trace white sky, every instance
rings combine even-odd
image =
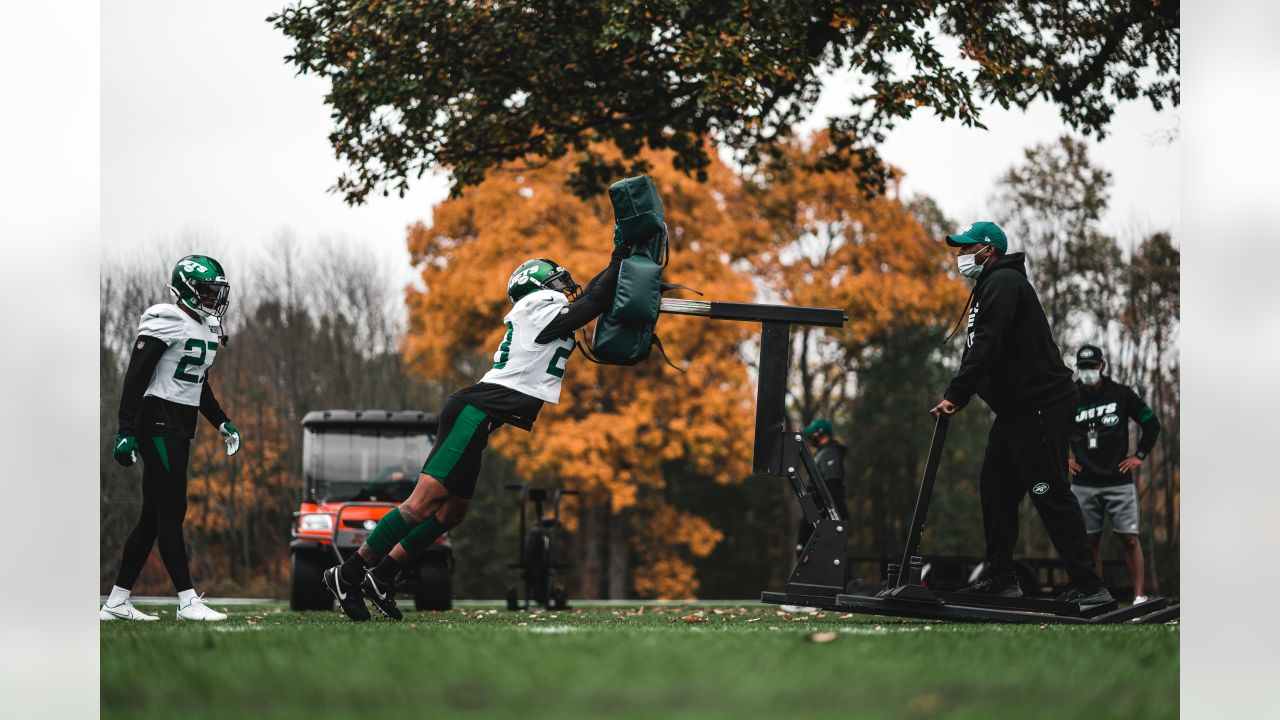
[[[284,0],[223,3],[145,1],[102,5],[101,146],[101,227],[104,252],[109,255],[180,237],[208,238],[219,248],[228,248],[233,263],[273,236],[287,231],[304,241],[328,237],[357,243],[391,265],[394,277],[412,280],[404,247],[405,228],[416,220],[430,221],[430,207],[448,194],[444,177],[424,178],[404,199],[375,197],[356,209],[326,191],[341,170],[326,139],[331,123],[323,98],[327,84],[312,76],[296,77],[282,59],[290,44],[263,19],[284,5]],[[882,148],[883,157],[906,172],[904,192],[930,194],[960,226],[983,216],[993,182],[1032,143],[1052,140],[1067,130],[1052,107],[1042,103],[1027,112],[992,110],[984,114],[985,132],[938,120],[926,110],[894,131]],[[1124,238],[1136,231],[1179,230],[1179,146],[1154,144],[1150,134],[1177,126],[1177,110],[1155,113],[1144,101],[1121,105],[1106,141],[1095,145],[1091,158],[1114,173],[1111,207],[1103,229]],[[810,125],[847,106],[847,76],[830,79]]]

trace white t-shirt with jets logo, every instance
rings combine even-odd
[[[219,335],[204,321],[195,319],[173,304],[158,304],[147,309],[141,317],[138,334],[155,338],[164,342],[168,347],[157,364],[145,394],[189,406],[199,406],[202,387],[219,347]]]
[[[563,293],[550,290],[538,290],[520,299],[504,318],[507,331],[494,357],[494,366],[481,378],[481,382],[498,384],[550,403],[558,403],[567,361],[574,347],[573,337],[559,339],[543,344],[536,343],[535,339],[557,316],[567,309],[568,301]]]

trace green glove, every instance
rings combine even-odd
[[[236,454],[240,447],[240,433],[228,420],[219,426],[219,430],[226,445],[227,455],[231,456]]]
[[[130,435],[116,435],[113,447],[113,454],[116,461],[121,465],[127,467],[132,466],[137,460],[137,444],[135,436]]]

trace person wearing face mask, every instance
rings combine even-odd
[[[1139,507],[1134,472],[1144,461],[1153,448],[1160,429],[1160,424],[1153,411],[1132,388],[1103,375],[1107,365],[1101,349],[1093,345],[1083,345],[1076,355],[1078,398],[1071,438],[1070,470],[1073,476],[1072,490],[1078,499],[1084,516],[1087,535],[1093,549],[1096,573],[1102,573],[1101,544],[1104,513],[1111,518],[1113,532],[1121,541],[1133,583],[1136,604],[1146,601],[1144,582],[1144,559],[1139,538]],[[1142,429],[1135,453],[1129,454],[1129,420],[1137,422]]]
[[[1084,517],[1069,484],[1068,445],[1077,394],[1071,375],[1055,342],[1036,292],[1027,279],[1023,253],[1007,253],[1007,236],[994,222],[973,222],[964,232],[946,237],[947,244],[956,248],[959,274],[976,282],[967,307],[965,346],[959,369],[931,414],[936,417],[961,411],[975,393],[984,400],[995,415],[988,438],[979,478],[986,549],[985,574],[964,592],[1012,598],[1023,596],[1013,568],[1013,553],[1019,534],[1019,504],[1028,493],[1067,571],[1071,585],[1058,599],[1086,605],[1113,600],[1095,571],[1086,539]]]

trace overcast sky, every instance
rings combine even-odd
[[[310,76],[298,77],[282,60],[290,44],[263,19],[284,5],[282,0],[224,3],[145,1],[102,5],[101,147],[101,229],[104,254],[113,255],[179,237],[208,239],[236,260],[251,257],[254,246],[284,231],[306,240],[328,237],[361,244],[393,267],[393,277],[411,279],[404,247],[405,227],[418,220],[429,221],[431,206],[447,195],[444,177],[423,178],[405,198],[371,198],[365,206],[352,208],[327,190],[341,170],[326,139],[332,123],[323,99],[327,83]],[[1067,130],[1052,107],[1042,103],[1028,112],[991,110],[983,116],[989,130],[970,129],[923,113],[900,126],[881,148],[886,159],[906,171],[904,193],[929,193],[960,226],[984,216],[993,181],[1032,143],[1052,140]],[[1092,159],[1113,173],[1112,203],[1103,228],[1124,238],[1135,230],[1179,229],[1179,147],[1152,142],[1153,133],[1178,126],[1177,110],[1155,113],[1146,103],[1121,105],[1106,141],[1094,145]],[[810,124],[847,107],[848,76],[831,78]]]

